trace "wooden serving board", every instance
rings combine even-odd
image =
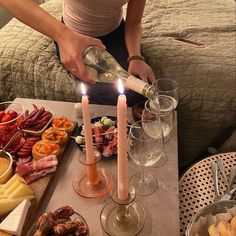
[[[21,236],[26,236],[28,231],[32,225],[35,219],[38,210],[42,203],[49,188],[53,178],[55,174],[55,172],[50,174],[49,174],[34,182],[29,185],[32,189],[34,193],[35,197],[31,202],[32,204],[29,209],[23,228]],[[58,157],[58,166],[59,166],[63,157],[63,154],[71,139],[70,138],[71,134],[74,130],[67,136],[69,137],[65,144],[64,143],[61,147],[60,145],[61,151]],[[73,121],[75,129],[76,129],[78,123]]]

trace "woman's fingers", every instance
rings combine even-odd
[[[142,80],[146,82],[148,82],[148,78],[145,74],[141,74],[143,75],[140,75],[141,80]]]
[[[80,79],[85,82],[92,83],[92,84],[96,83],[95,81],[90,75],[88,71],[85,66],[85,64],[81,61],[82,62],[78,62],[79,68],[79,79]]]
[[[152,83],[156,80],[155,75],[152,71],[151,72],[148,77],[148,81],[151,83]]]

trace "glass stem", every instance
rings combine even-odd
[[[121,223],[127,223],[130,219],[129,204],[125,205],[118,205],[116,216],[117,220]]]

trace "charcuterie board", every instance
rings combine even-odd
[[[25,223],[23,228],[22,235],[22,236],[27,235],[27,232],[31,226],[36,216],[37,211],[40,206],[41,205],[49,187],[50,187],[50,184],[54,176],[55,172],[54,172],[30,184],[30,186],[32,189],[35,195],[35,198],[32,202],[32,204],[28,212]],[[63,157],[63,154],[70,140],[70,138],[68,138],[66,142],[60,147],[61,149],[61,151],[57,158],[58,160],[58,165],[59,165]],[[73,121],[74,126],[75,128],[77,124],[78,123]],[[70,133],[72,133],[74,129],[68,134],[70,137]]]
[[[50,186],[50,184],[54,176],[55,172],[54,172],[30,184],[30,186],[34,192],[35,198],[32,202],[32,204],[28,212],[23,229],[22,234],[22,236],[28,235],[27,234],[27,233],[32,224],[35,219],[37,211],[42,203],[45,196]],[[58,165],[59,165],[63,157],[63,154],[70,140],[68,139],[66,143],[63,144],[63,146],[61,146],[61,152],[58,157]],[[78,123],[74,122],[75,125]]]
[[[39,108],[33,104],[35,110],[25,113],[24,115],[13,108],[12,102],[1,110],[3,119],[0,119],[1,136],[0,149],[9,141],[4,141],[10,138],[8,130],[10,129],[15,132],[19,133],[13,143],[7,147],[6,153],[13,162],[10,162],[9,167],[12,170],[11,175],[8,175],[5,182],[0,182],[0,204],[1,208],[0,215],[0,236],[2,231],[8,232],[22,236],[26,235],[36,216],[37,211],[41,204],[45,196],[59,164],[60,164],[63,157],[63,154],[70,141],[70,137],[77,125],[77,122],[67,119],[66,116],[57,116],[43,107]],[[20,214],[17,208],[21,205],[27,206]],[[15,221],[17,217],[18,226],[12,227],[11,221]],[[5,159],[5,156],[0,156],[2,163]],[[19,229],[19,224],[23,225],[24,221],[24,227]],[[0,177],[4,176],[4,171],[2,176],[0,173]],[[16,126],[18,128],[13,130]]]

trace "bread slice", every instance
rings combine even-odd
[[[234,216],[231,220],[230,222],[231,224],[233,235],[235,235],[236,236],[236,216]]]
[[[221,236],[220,233],[219,229],[218,229],[216,224],[212,224],[208,229],[209,236]]]
[[[221,234],[221,236],[235,236],[233,233],[232,228],[230,223],[224,220],[221,220],[217,225],[217,227],[219,230]]]

